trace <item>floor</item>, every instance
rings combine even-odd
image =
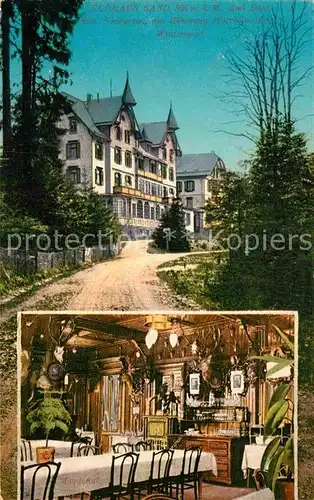
[[[236,499],[249,494],[255,491],[255,489],[248,488],[244,487],[231,487],[213,484],[209,484],[203,483],[203,491],[202,500],[231,500]],[[184,500],[194,500],[193,491],[186,491],[184,496]],[[80,496],[76,495],[71,497],[71,500],[79,500]],[[84,495],[84,500],[88,500],[88,495]],[[68,500],[66,496],[64,500]]]

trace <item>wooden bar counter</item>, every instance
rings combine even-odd
[[[228,485],[237,484],[243,484],[244,481],[242,473],[241,466],[245,444],[248,444],[250,438],[246,437],[236,437],[216,435],[196,434],[192,435],[179,434],[168,435],[168,445],[170,446],[181,437],[182,439],[175,447],[183,449],[189,446],[200,446],[204,452],[212,452],[216,458],[217,466],[217,476],[209,475],[205,477],[206,479]]]

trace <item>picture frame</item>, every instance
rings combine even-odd
[[[244,375],[243,371],[239,370],[232,370],[230,374],[230,379],[231,393],[234,394],[242,394],[244,391]]]
[[[200,391],[200,374],[198,373],[191,373],[189,376],[189,393],[192,395],[199,395]]]

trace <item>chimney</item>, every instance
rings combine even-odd
[[[87,102],[88,104],[91,103],[92,99],[92,94],[88,93],[87,96]]]
[[[99,102],[99,93],[97,93],[97,102]]]

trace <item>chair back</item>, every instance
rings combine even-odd
[[[196,446],[190,446],[184,450],[184,454],[183,459],[181,475],[191,477],[197,475],[199,463],[202,451],[200,447]]]
[[[48,463],[37,464],[26,466],[21,465],[21,500],[25,498],[29,500],[53,500],[54,496],[54,490],[61,463],[47,462]],[[28,476],[27,470],[32,474],[31,480],[26,482],[26,475]],[[36,491],[36,481],[38,486]],[[26,492],[26,483],[28,487]],[[39,470],[41,474],[38,474]]]
[[[83,443],[81,443],[78,448],[77,454],[78,458],[80,456],[98,455],[100,454],[100,450],[98,447],[90,445],[87,445]]]
[[[174,452],[173,450],[168,449],[164,449],[153,453],[149,482],[151,485],[154,484],[158,486],[158,491],[167,492],[168,486],[170,469]]]
[[[21,452],[21,461],[26,461],[33,460],[31,444],[30,441],[22,438],[21,440],[21,444],[20,448]]]
[[[164,494],[158,493],[154,493],[156,494],[151,494],[144,497],[142,500],[173,500],[173,497],[170,497]]]
[[[92,441],[92,438],[90,437],[84,437],[72,442],[71,445],[70,453],[70,457],[78,456],[78,450],[76,450],[74,449],[76,445],[79,447],[81,444],[85,446],[87,445],[91,445]]]
[[[134,446],[135,451],[137,451],[137,452],[150,450],[152,449],[152,445],[151,442],[147,441],[138,441]]]
[[[114,454],[115,453],[128,453],[133,452],[133,444],[125,443],[117,443],[112,446]]]
[[[263,473],[261,469],[255,469],[253,473],[253,476],[255,484],[256,490],[262,490],[267,488],[266,479],[264,475],[268,473]]]
[[[129,452],[118,456],[112,456],[112,462],[109,488],[114,494],[114,499],[119,500],[123,496],[133,492],[135,475],[138,462],[139,454],[133,452]]]

